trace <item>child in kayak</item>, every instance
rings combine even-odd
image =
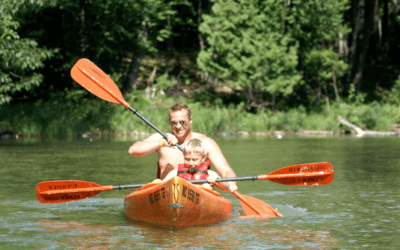
[[[201,185],[208,188],[213,189],[212,185],[216,185],[216,179],[221,177],[215,172],[209,169],[210,162],[204,160],[206,159],[205,150],[203,146],[202,141],[196,138],[191,138],[184,146],[183,154],[184,156],[184,164],[178,164],[178,170],[174,170],[170,171],[166,177],[164,178],[163,182],[167,181],[175,176],[181,177],[186,180],[207,180],[208,183]]]

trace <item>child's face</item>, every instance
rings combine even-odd
[[[184,163],[193,168],[203,163],[205,156],[203,156],[201,152],[186,152],[184,155]]]

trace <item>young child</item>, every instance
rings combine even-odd
[[[220,177],[216,172],[208,169],[210,162],[204,160],[206,159],[205,150],[203,146],[202,141],[196,138],[192,138],[185,144],[183,152],[184,156],[184,164],[179,164],[177,170],[170,171],[163,181],[164,182],[174,177],[174,176],[178,176],[186,180],[206,180],[209,182],[202,185],[203,186],[212,189],[214,188],[209,184],[215,184],[216,179]]]

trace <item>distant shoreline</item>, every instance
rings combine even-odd
[[[262,137],[275,137],[280,139],[286,136],[313,137],[324,137],[347,136],[351,136],[360,137],[355,131],[347,132],[349,131],[341,130],[335,132],[331,131],[305,130],[301,130],[296,132],[290,131],[275,131],[253,132],[244,131],[230,132],[216,132],[208,136],[221,137],[235,137],[242,138],[251,136]],[[18,134],[13,134],[12,131],[7,131],[7,133],[3,133],[0,137],[0,140],[14,140],[36,138],[80,138],[84,139],[95,138],[120,138],[124,137],[136,139],[140,139],[145,138],[154,133],[146,132],[132,131],[134,132],[126,133],[116,132],[112,134],[106,133],[98,133],[86,132],[81,134],[75,135],[40,135]],[[365,131],[366,133],[362,136],[371,137],[400,137],[400,130],[394,131]]]

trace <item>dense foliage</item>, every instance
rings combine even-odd
[[[271,96],[292,94],[294,86],[302,83],[302,77],[296,68],[298,64],[298,42],[294,38],[286,19],[289,10],[281,2],[271,1],[238,1],[229,0],[216,2],[213,6],[211,15],[205,15],[203,22],[200,26],[200,31],[207,36],[208,47],[199,53],[198,62],[200,69],[222,79],[228,79],[233,81],[233,85],[243,87],[247,93],[246,108],[262,107],[275,105],[270,100]]]
[[[0,105],[10,102],[13,96],[18,94],[18,92],[31,90],[35,87],[38,87],[43,81],[44,76],[40,73],[39,69],[44,67],[44,60],[54,56],[55,48],[49,51],[45,48],[39,48],[37,41],[28,37],[22,39],[16,30],[22,26],[15,16],[19,13],[24,12],[30,8],[42,6],[42,1],[17,1],[6,4],[4,3],[0,4],[0,64]]]
[[[89,58],[112,77],[127,98],[160,124],[165,124],[159,118],[173,102],[182,101],[191,103],[195,110],[210,122],[198,125],[197,129],[204,132],[245,130],[252,131],[313,129],[338,130],[339,125],[335,117],[339,114],[363,128],[386,130],[394,123],[399,123],[400,84],[399,49],[398,45],[400,30],[400,5],[397,1],[329,0],[286,1],[258,0],[79,0],[0,0],[0,121],[3,127],[11,128],[20,133],[77,134],[85,131],[124,132],[148,130],[118,110],[110,112],[110,105],[95,99],[71,79],[69,72],[73,64],[80,58]]]

